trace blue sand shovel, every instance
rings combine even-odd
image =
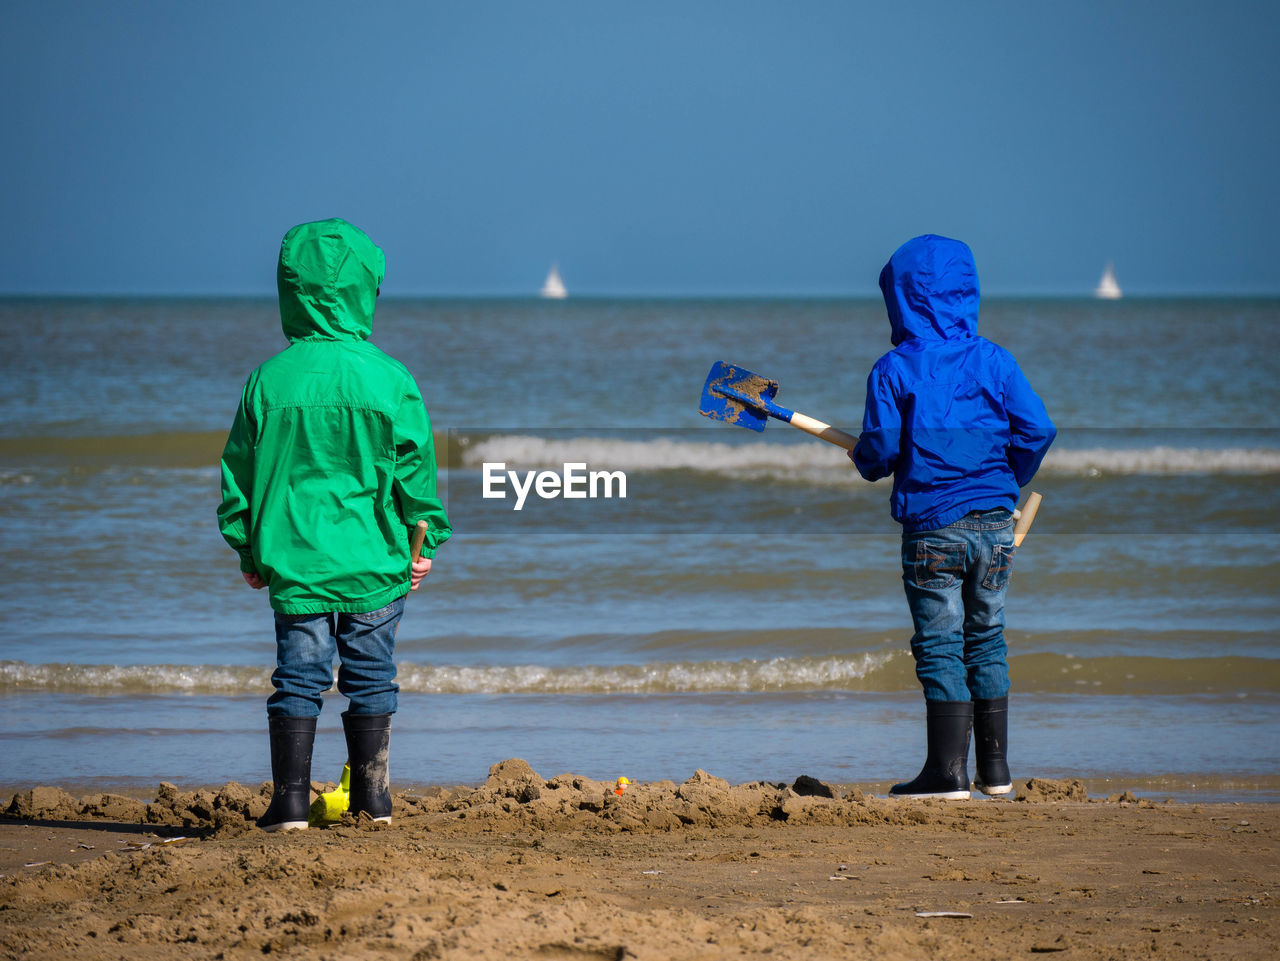
[[[858,438],[803,413],[785,408],[773,402],[779,388],[779,382],[744,368],[717,361],[710,370],[700,398],[699,411],[702,415],[759,432],[764,431],[768,416],[784,421],[805,432],[849,451],[856,446]],[[1021,510],[1015,510],[1014,544],[1019,547],[1030,527],[1042,500],[1040,493],[1031,492]]]
[[[773,417],[849,451],[856,445],[858,438],[805,414],[782,407],[773,401],[779,388],[779,383],[747,369],[717,361],[711,368],[700,399],[699,412],[705,416],[759,432],[765,429],[768,417]]]

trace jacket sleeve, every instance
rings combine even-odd
[[[1010,441],[1006,455],[1019,487],[1025,486],[1032,480],[1057,433],[1042,401],[1032,388],[1015,361],[1005,385],[1005,404],[1010,426]]]
[[[239,555],[241,572],[256,573],[250,541],[251,520],[249,494],[252,488],[254,469],[254,448],[252,420],[248,407],[248,385],[246,385],[221,458],[221,502],[217,514],[221,534],[227,542]]]
[[[449,538],[452,532],[445,510],[437,495],[437,469],[433,438],[428,414],[416,385],[410,380],[396,416],[394,427],[396,463],[393,487],[401,519],[410,530],[422,519],[428,524],[422,553],[423,557],[432,558],[437,548]]]
[[[891,385],[885,375],[881,364],[877,364],[868,376],[866,397],[861,434],[852,454],[853,461],[860,474],[868,481],[875,481],[892,474],[896,468],[900,449],[901,418]]]

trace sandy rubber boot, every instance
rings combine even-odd
[[[387,823],[391,822],[392,806],[390,791],[388,760],[391,714],[375,715],[359,715],[346,712],[342,716],[348,751],[348,763],[350,767],[350,801],[349,812],[357,817],[363,812],[375,821]]]
[[[969,742],[973,719],[973,703],[969,701],[956,702],[926,701],[928,753],[924,766],[918,776],[910,782],[894,785],[890,791],[890,797],[921,798],[935,798],[949,800],[970,799],[970,794],[967,767]]]
[[[310,806],[310,777],[316,718],[280,717],[268,717],[273,785],[273,797],[267,810],[256,824],[266,832],[307,829]]]
[[[974,700],[974,741],[976,768],[974,787],[986,795],[997,796],[1012,793],[1013,787],[1006,757],[1008,702],[1007,696],[1002,698]]]

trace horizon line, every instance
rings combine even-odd
[[[522,302],[531,301],[559,304],[624,300],[629,301],[782,301],[787,300],[882,301],[880,291],[814,291],[792,292],[764,291],[699,291],[665,292],[613,291],[573,293],[562,299],[543,298],[536,290],[531,292],[437,291],[386,292],[379,297],[382,302],[413,300],[481,300]],[[1122,303],[1126,301],[1213,299],[1280,299],[1280,288],[1250,290],[1205,290],[1183,289],[1129,291],[1115,300],[1097,297],[1091,290],[1002,290],[981,292],[981,300],[1049,300],[1096,301],[1100,303]],[[0,300],[40,299],[45,300],[127,299],[146,300],[277,300],[275,290],[245,291],[135,291],[113,290],[85,291],[30,291],[0,290]]]

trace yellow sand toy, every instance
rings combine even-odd
[[[314,827],[334,824],[341,821],[343,813],[349,809],[350,803],[349,789],[350,785],[350,765],[344,765],[339,784],[335,790],[321,794],[311,805],[308,820],[309,826]]]

